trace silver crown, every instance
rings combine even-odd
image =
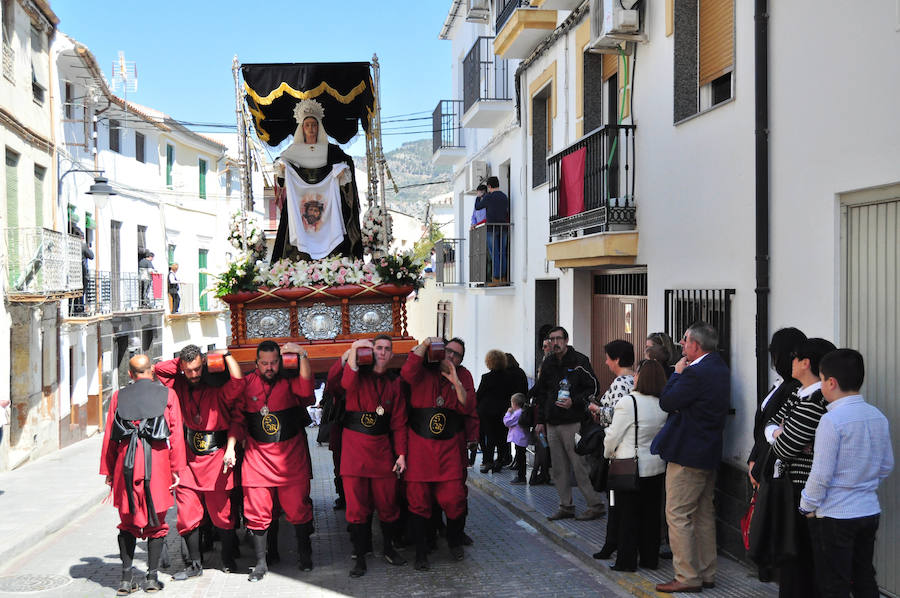
[[[324,117],[324,109],[318,101],[311,99],[306,99],[296,103],[294,110],[294,116],[295,120],[298,125],[302,124],[303,120],[308,117],[314,117],[321,123]]]

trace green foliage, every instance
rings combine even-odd
[[[218,280],[215,286],[215,296],[220,297],[229,294],[244,291],[256,291],[259,285],[254,280],[257,271],[255,263],[252,256],[248,256],[243,259],[239,259],[231,262],[225,272],[218,276]]]
[[[422,273],[424,266],[424,261],[416,257],[412,251],[386,255],[373,260],[378,275],[384,283],[390,283],[402,286],[410,285],[417,289],[424,286],[424,281],[422,277]]]

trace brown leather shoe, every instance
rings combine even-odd
[[[682,592],[693,593],[701,592],[703,588],[703,585],[694,586],[690,586],[681,582],[676,579],[674,579],[669,582],[664,584],[657,584],[655,588],[657,592],[670,593]]]

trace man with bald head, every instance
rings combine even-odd
[[[132,566],[137,537],[147,539],[148,571],[143,586],[144,591],[152,592],[162,589],[163,585],[158,579],[158,565],[165,537],[169,529],[165,519],[167,510],[173,505],[172,490],[177,487],[186,467],[181,413],[175,393],[153,380],[154,370],[147,355],[133,356],[129,362],[129,375],[133,383],[114,393],[111,398],[104,434],[100,471],[112,489],[113,504],[118,508],[120,516],[118,544],[122,561],[122,574],[118,594],[125,595],[138,589],[133,577]]]

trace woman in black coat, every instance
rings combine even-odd
[[[490,371],[483,375],[476,392],[477,410],[480,422],[480,430],[483,441],[482,474],[491,471],[498,472],[502,469],[504,456],[503,446],[506,442],[507,430],[501,419],[509,406],[511,394],[508,374],[506,373],[507,361],[505,353],[498,350],[490,350],[485,357],[485,364]]]

